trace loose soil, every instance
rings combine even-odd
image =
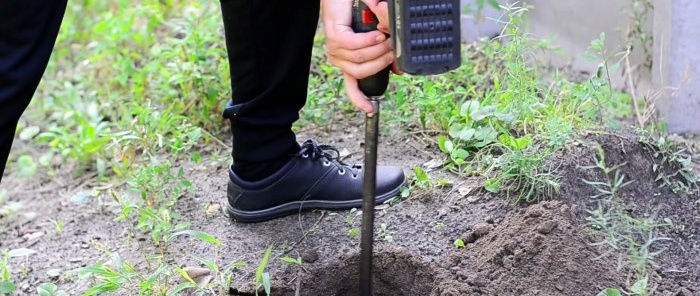
[[[634,183],[623,190],[624,199],[633,216],[655,215],[673,220],[674,227],[660,229],[660,234],[671,239],[654,245],[654,250],[667,249],[657,257],[650,281],[656,288],[654,295],[700,295],[700,233],[696,195],[674,194],[655,181],[652,156],[633,135],[587,135],[571,145],[569,151],[552,158],[563,177],[562,190],[555,200],[524,206],[511,206],[499,197],[480,190],[484,180],[477,178],[461,178],[440,170],[429,171],[432,178],[450,180],[455,186],[427,191],[415,189],[410,198],[395,205],[379,207],[376,214],[378,227],[384,224],[386,230],[376,236],[374,286],[378,295],[593,295],[607,287],[628,287],[632,284],[628,265],[618,269],[618,253],[602,257],[608,249],[592,246],[601,239],[586,229],[584,217],[599,204],[590,198],[596,192],[581,180],[602,177],[598,173],[581,167],[592,164],[591,141],[601,143],[610,164],[627,162],[622,171]],[[235,269],[231,295],[254,295],[254,274],[266,248],[271,245],[276,247],[268,268],[272,278],[272,295],[357,295],[359,238],[348,234],[361,223],[356,211],[335,212],[313,211],[256,224],[242,224],[230,221],[222,210],[221,203],[225,199],[226,169],[226,149],[208,148],[201,164],[181,163],[198,190],[193,194],[182,197],[176,207],[183,220],[192,222],[192,228],[216,235],[226,246],[216,247],[185,236],[177,237],[164,251],[171,263],[183,266],[201,266],[194,256],[212,259],[221,267],[238,262],[246,262],[248,266]],[[6,202],[21,203],[22,209],[2,219],[0,249],[30,248],[39,252],[26,258],[12,258],[13,278],[20,288],[18,295],[33,294],[41,282],[53,282],[71,294],[80,294],[90,283],[80,279],[70,270],[110,259],[103,249],[117,253],[125,260],[144,268],[144,255],[158,252],[148,241],[148,234],[131,233],[129,222],[115,220],[121,210],[109,196],[79,198],[80,194],[105,185],[88,178],[76,182],[73,178],[43,172],[31,180],[24,180],[11,173],[3,179],[3,186],[9,193]],[[387,128],[380,142],[380,163],[401,165],[410,176],[411,168],[444,158],[432,141],[415,133],[396,134]],[[351,121],[335,123],[335,130],[307,130],[300,132],[299,140],[313,134],[321,142],[349,152],[348,162],[361,162],[361,117]],[[302,257],[303,265],[283,263],[281,257]],[[66,221],[63,230],[58,234],[55,225],[59,221]],[[467,244],[458,250],[453,243],[459,238]],[[16,147],[27,147],[21,142]]]

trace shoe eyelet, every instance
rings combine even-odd
[[[330,161],[327,161],[327,160],[323,162],[323,165],[326,166],[330,166],[331,162],[330,164]]]
[[[309,156],[309,155],[305,153],[301,155],[303,158],[308,158]]]
[[[339,170],[338,171],[339,176],[340,175],[344,175],[346,173],[345,169],[341,169]]]
[[[358,178],[358,174],[352,174],[351,178],[352,176],[352,179],[357,179]]]

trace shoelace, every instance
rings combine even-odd
[[[345,164],[340,158],[340,153],[337,148],[330,145],[320,145],[312,140],[308,140],[302,144],[299,152],[293,156],[298,156],[306,158],[310,157],[315,160],[322,159],[324,160],[324,165],[334,165],[338,170],[338,174],[344,175],[348,169],[352,174],[353,179],[358,177],[358,172],[361,167],[362,166]]]

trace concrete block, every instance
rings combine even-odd
[[[700,16],[700,1],[694,0],[675,0],[671,1],[655,1],[654,22],[654,57],[653,82],[656,89],[662,91],[663,96],[658,103],[661,119],[668,124],[669,132],[676,133],[689,133],[700,134]]]

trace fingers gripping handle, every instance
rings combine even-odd
[[[369,32],[377,30],[378,20],[377,18],[367,5],[358,0],[353,8],[353,14],[352,27],[355,32]],[[369,77],[359,80],[358,82],[360,90],[367,96],[372,97],[383,95],[387,89],[389,81],[390,67],[390,66],[377,73]]]

